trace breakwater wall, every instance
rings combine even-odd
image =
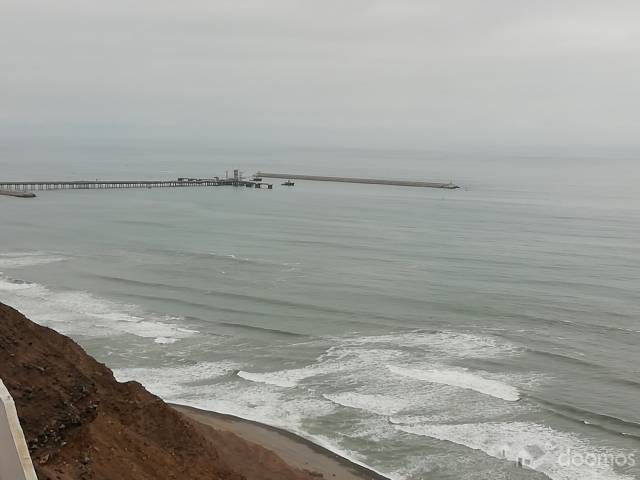
[[[345,177],[323,176],[264,172],[257,172],[255,176],[267,178],[291,179],[313,181],[350,183],[371,184],[416,187],[448,189],[456,189],[460,186],[450,183],[433,182],[409,180],[375,179],[351,177]]]

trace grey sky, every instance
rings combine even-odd
[[[375,144],[422,147],[438,143],[485,144],[550,144],[639,146],[640,128],[640,1],[424,0],[263,0],[150,0],[101,2],[82,0],[0,0],[0,135],[160,136],[322,144]]]

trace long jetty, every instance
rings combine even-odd
[[[461,187],[450,182],[446,183],[418,181],[406,180],[375,179],[365,178],[344,177],[322,176],[278,173],[259,172],[255,176],[266,178],[291,179],[314,181],[351,183],[389,185],[400,186],[419,187],[449,189],[456,189]]]
[[[229,185],[234,186],[240,186],[258,188],[266,187],[270,189],[273,185],[263,182],[230,178],[196,179],[181,178],[177,180],[152,180],[130,181],[99,180],[93,181],[40,181],[8,182],[0,181],[0,191],[3,194],[17,196],[36,196],[32,194],[20,194],[20,192],[31,192],[37,190],[83,189],[109,189],[132,188],[162,188],[185,187],[205,187]]]

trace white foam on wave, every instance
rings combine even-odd
[[[8,292],[12,292],[20,290],[35,289],[39,286],[33,283],[16,280],[5,277],[0,274],[0,291]]]
[[[283,388],[291,388],[310,378],[328,374],[354,374],[358,372],[369,370],[382,362],[395,360],[402,356],[401,352],[390,350],[370,350],[347,348],[343,348],[338,345],[330,348],[316,359],[316,363],[304,367],[270,372],[255,372],[239,371],[238,376],[246,380],[273,385]]]
[[[397,437],[398,433],[394,426],[389,420],[390,417],[383,415],[366,415],[351,421],[349,427],[348,433],[345,434],[349,440],[356,439],[362,439],[368,442],[379,442],[394,441]]]
[[[497,398],[509,401],[518,401],[520,398],[517,388],[502,382],[484,377],[476,373],[472,373],[465,369],[432,369],[426,370],[388,365],[387,368],[393,373],[402,376],[433,383],[442,384],[474,391]]]
[[[323,394],[323,397],[337,404],[344,406],[361,410],[379,415],[388,416],[394,415],[411,406],[413,402],[409,399],[379,394],[367,394],[355,392],[344,392],[336,394]]]
[[[508,423],[495,423],[420,425],[396,425],[396,429],[403,432],[455,443],[472,449],[479,450],[493,457],[515,462],[520,457],[531,459],[531,468],[545,474],[553,480],[633,480],[633,477],[616,471],[613,465],[606,462],[601,462],[595,465],[582,464],[578,461],[571,461],[567,454],[580,459],[599,458],[607,459],[618,454],[629,456],[629,452],[613,451],[607,448],[594,446],[573,434],[555,430],[547,426],[525,422],[512,422]]]
[[[196,331],[186,329],[176,323],[182,319],[175,317],[164,317],[147,314],[137,306],[118,303],[81,291],[54,291],[43,285],[12,279],[0,274],[0,290],[3,300],[19,310],[36,323],[54,328],[62,333],[73,336],[78,335],[101,337],[122,334],[129,334],[145,338],[163,338],[166,343],[195,335]]]
[[[154,343],[159,344],[170,344],[174,343],[179,340],[175,338],[160,337],[158,337],[154,339]]]
[[[168,401],[177,401],[184,397],[194,383],[210,381],[227,375],[238,368],[239,364],[233,362],[222,361],[218,362],[202,362],[191,365],[183,365],[160,367],[146,367],[114,368],[113,373],[117,380],[122,382],[129,381],[137,381],[143,385],[152,393],[159,396]]]
[[[12,252],[0,254],[0,269],[10,269],[19,268],[42,265],[66,260],[67,258],[63,256],[39,251],[34,252]]]
[[[240,371],[237,374],[239,377],[249,381],[263,383],[273,385],[284,388],[291,388],[297,385],[298,381],[307,377],[301,376],[296,376],[294,371],[282,371],[263,373],[255,373]]]
[[[476,395],[454,386],[416,381],[411,382],[389,370],[386,365],[408,365],[416,355],[416,350],[402,349],[391,343],[354,343],[349,339],[336,339],[326,351],[307,365],[298,368],[261,372],[246,365],[229,365],[226,374],[235,369],[238,379],[231,375],[214,382],[199,380],[205,373],[194,367],[188,372],[159,369],[155,370],[141,369],[134,372],[133,378],[141,379],[150,390],[168,401],[229,414],[283,428],[303,436],[337,453],[361,464],[368,463],[363,455],[352,452],[354,438],[361,438],[365,442],[393,442],[399,437],[394,421],[417,417],[454,421],[483,421],[485,413],[499,415],[524,408],[520,403],[506,403],[489,396]],[[344,426],[349,432],[327,433],[327,425],[331,425],[336,412],[347,413],[350,424]],[[384,467],[391,471],[402,471],[398,465]],[[405,478],[399,472],[395,478]],[[345,407],[354,409],[348,412]]]
[[[412,393],[412,386],[407,388],[408,396],[413,401],[413,405],[419,407],[408,411],[403,411],[388,417],[388,422],[404,424],[427,423],[435,424],[442,423],[467,423],[502,418],[506,415],[513,417],[531,412],[532,406],[522,402],[512,402],[496,401],[493,397],[487,396],[461,394],[464,390],[440,384],[429,384],[426,392]]]
[[[310,435],[303,433],[298,433],[301,437],[305,438],[343,458],[347,459],[354,464],[359,465],[390,480],[405,480],[405,477],[401,477],[396,475],[382,472],[365,463],[367,459],[357,452],[343,447],[337,447],[334,440],[323,435]]]
[[[184,389],[181,397],[174,400],[178,403],[182,403],[199,408],[233,415],[286,429],[302,435],[306,430],[302,424],[330,414],[335,411],[335,405],[325,399],[309,396],[302,392],[287,392],[270,385],[256,383],[247,385],[236,382],[224,382],[211,386],[195,386]]]
[[[119,381],[135,380],[141,382],[147,389],[165,400],[198,408],[236,416],[282,428],[304,436],[306,431],[302,426],[305,421],[334,413],[336,406],[331,402],[322,398],[314,398],[301,391],[284,391],[276,386],[263,383],[246,383],[233,380],[230,374],[244,366],[235,362],[220,361],[216,362],[203,362],[191,365],[157,367],[113,368],[114,374]]]
[[[394,347],[407,347],[415,349],[422,349],[427,353],[436,354],[459,358],[501,358],[520,354],[524,350],[520,347],[493,336],[449,331],[439,332],[409,332],[393,334],[357,337],[349,339],[348,343],[354,345],[365,345],[369,344],[388,345]]]
[[[314,364],[300,368],[261,373],[253,372],[239,371],[237,375],[242,378],[254,382],[263,383],[276,386],[283,388],[290,388],[294,387],[304,380],[316,376],[334,372],[335,370],[331,364],[322,363]]]
[[[310,434],[304,426],[305,422],[334,413],[336,407],[333,403],[323,399],[283,391],[268,384],[256,383],[241,387],[236,383],[223,383],[215,386],[215,392],[208,387],[196,387],[184,390],[181,397],[174,396],[172,401],[202,409],[236,416],[287,430],[311,441],[354,463],[374,471],[372,467],[366,464],[364,458],[356,452],[338,446],[336,440],[317,434]],[[388,477],[394,480],[401,480],[401,478]]]

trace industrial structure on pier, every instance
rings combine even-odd
[[[231,186],[240,187],[273,189],[273,184],[264,182],[259,179],[244,179],[241,173],[236,169],[233,176],[206,178],[181,177],[175,180],[101,180],[89,181],[85,180],[77,181],[54,181],[50,180],[42,181],[32,181],[12,182],[0,181],[0,194],[24,197],[31,197],[35,196],[32,192],[38,190],[83,189],[109,189],[132,188],[160,188],[193,187]]]

